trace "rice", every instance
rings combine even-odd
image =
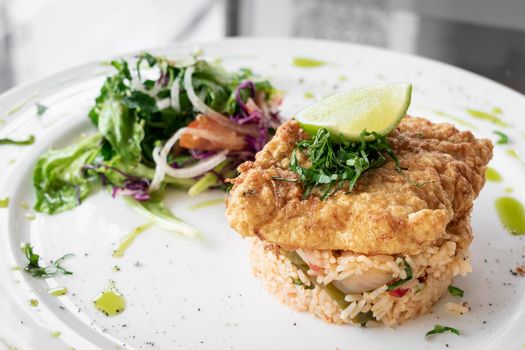
[[[457,243],[459,237],[448,234],[440,244],[429,248],[417,255],[405,256],[393,256],[381,255],[369,256],[346,251],[308,250],[296,250],[297,254],[308,263],[309,268],[306,273],[297,267],[273,245],[267,245],[257,238],[252,238],[251,259],[254,274],[262,280],[266,288],[284,303],[299,311],[307,311],[328,322],[339,324],[349,323],[360,324],[360,318],[353,320],[356,316],[371,313],[376,321],[390,327],[394,327],[407,320],[430,311],[434,303],[444,294],[456,275],[466,275],[471,269],[468,248],[460,249]],[[404,263],[409,264],[413,278],[400,285],[398,290],[389,291],[386,283],[370,291],[359,293],[346,293],[343,300],[349,305],[343,308],[327,293],[325,286],[333,282],[342,281],[352,276],[364,276],[371,271],[380,271],[394,281],[408,278]]]
[[[469,312],[469,308],[466,306],[460,304],[449,302],[448,301],[445,305],[445,309],[450,313],[457,316],[461,316]]]

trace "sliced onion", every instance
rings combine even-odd
[[[193,106],[200,112],[206,115],[211,117],[215,116],[216,117],[220,117],[227,120],[227,118],[223,115],[209,107],[202,101],[198,97],[195,92],[193,88],[192,79],[192,75],[196,67],[192,66],[186,69],[184,77],[184,87],[188,93],[188,97]]]
[[[176,111],[180,111],[180,102],[179,98],[180,92],[180,77],[178,76],[174,81],[170,90],[170,100],[172,108],[176,110]]]
[[[156,97],[159,92],[161,88],[161,87],[156,81],[154,87],[150,90],[149,90],[145,88],[143,83],[139,77],[134,75],[133,77],[132,75],[131,86],[132,88],[148,95],[154,98]]]
[[[251,126],[242,126],[237,124],[229,119],[225,116],[209,107],[197,96],[193,88],[192,79],[192,75],[195,69],[193,66],[187,68],[185,72],[184,79],[184,87],[187,91],[188,97],[193,106],[200,112],[204,114],[212,119],[219,124],[220,124],[242,134],[250,135],[256,137],[258,134],[258,128]]]
[[[159,146],[155,147],[152,153],[153,158],[156,165],[155,169],[155,173],[151,183],[150,184],[148,190],[150,192],[156,191],[160,186],[165,176],[165,172],[161,169],[160,164],[160,154],[161,148],[162,147]]]
[[[227,151],[223,151],[219,153],[188,167],[179,169],[175,169],[171,167],[165,163],[166,166],[165,173],[170,176],[176,178],[192,178],[203,174],[211,170],[225,160],[226,158]]]
[[[201,175],[214,168],[219,164],[226,159],[227,151],[220,152],[215,155],[186,168],[178,169],[172,168],[167,162],[167,156],[174,145],[187,130],[187,128],[181,128],[170,138],[162,148],[156,146],[153,152],[153,158],[156,164],[155,175],[149,187],[149,191],[154,191],[159,188],[166,174],[175,178],[192,178]]]
[[[159,100],[156,101],[157,107],[160,110],[166,109],[166,108],[170,107],[171,103],[170,104],[170,99],[166,98],[165,99]]]
[[[183,55],[185,56],[176,57],[172,59],[168,60],[169,64],[175,67],[180,68],[184,68],[189,66],[193,66],[196,62],[196,60],[194,56],[190,55]]]

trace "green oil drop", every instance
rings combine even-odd
[[[503,112],[501,108],[499,107],[494,107],[491,112],[494,114],[502,114]]]
[[[313,93],[308,91],[309,92],[305,92],[304,95],[303,95],[305,99],[315,99],[315,97]]]
[[[114,251],[113,252],[113,257],[122,257],[127,249],[128,249],[137,237],[153,225],[153,223],[146,223],[135,228],[118,243]]]
[[[68,293],[68,289],[65,287],[56,287],[58,288],[54,288],[48,289],[48,294],[49,294],[53,296],[63,296],[67,294]]]
[[[502,177],[500,173],[493,168],[487,167],[485,174],[485,177],[487,181],[496,182],[501,182],[503,178]]]
[[[525,234],[525,210],[522,203],[516,199],[512,197],[508,197],[504,196],[506,197],[501,197],[496,200],[495,205],[496,210],[504,227],[513,235],[521,235]]]
[[[292,63],[294,66],[302,68],[314,68],[322,66],[326,64],[326,62],[309,58],[303,57],[294,57]]]
[[[5,197],[7,198],[0,198],[0,208],[7,208],[9,204],[9,197]]]
[[[97,309],[107,316],[114,316],[124,311],[126,305],[125,300],[123,296],[115,287],[113,283],[109,283],[111,284],[94,300],[94,304]]]
[[[472,130],[477,130],[477,127],[473,124],[466,121],[456,116],[446,112],[438,110],[433,110],[434,113],[439,116],[450,120],[455,122],[455,123],[469,128]]]
[[[200,202],[190,206],[190,209],[193,210],[201,209],[225,203],[225,201],[223,198],[219,198],[217,199],[213,199],[205,201]]]
[[[506,127],[510,126],[509,125],[498,117],[493,114],[473,109],[466,109],[467,113],[472,117],[478,119],[487,121],[499,126]]]

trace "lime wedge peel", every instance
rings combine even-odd
[[[351,141],[358,141],[363,130],[374,132],[385,135],[392,131],[406,114],[411,101],[412,87],[411,83],[390,83],[356,88],[328,97],[309,106],[297,113],[294,117],[306,132],[313,135],[321,128],[325,128],[333,134],[335,138],[341,138]]]

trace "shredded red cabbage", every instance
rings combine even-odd
[[[149,180],[145,179],[126,179],[122,187],[114,186],[112,190],[112,196],[116,197],[117,194],[124,195],[128,195],[133,196],[133,198],[139,201],[146,201],[150,199],[150,196],[148,192],[149,184]]]
[[[241,94],[241,90],[248,89],[250,93],[249,98],[255,98],[256,91],[254,82],[247,80],[242,82],[241,82],[235,91],[235,95],[236,101],[240,108],[240,112],[236,115],[230,116],[230,120],[231,120],[241,125],[248,124],[252,124],[259,123],[263,118],[263,114],[259,111],[254,111],[250,113],[245,103],[242,98]]]
[[[249,97],[254,98],[256,93],[255,85],[252,81],[248,80],[241,82],[237,88],[236,87],[235,93],[236,101],[240,107],[242,112],[240,113],[244,112],[244,114],[248,114],[248,110],[242,98],[241,94],[241,90],[246,89],[248,89],[250,93]]]
[[[246,124],[258,124],[259,135],[256,137],[250,136],[246,136],[245,140],[248,146],[248,151],[252,152],[254,157],[256,152],[260,151],[264,146],[268,140],[268,127],[274,128],[278,127],[281,123],[277,114],[273,113],[270,114],[271,120],[266,120],[263,114],[260,110],[249,111],[241,95],[241,91],[245,89],[249,90],[250,94],[248,98],[255,98],[256,92],[255,84],[251,80],[246,80],[239,84],[235,92],[236,101],[241,109],[238,114],[230,117],[231,120],[241,125]]]
[[[122,186],[118,186],[111,184],[108,177],[104,173],[98,172],[98,173],[102,180],[104,186],[110,184],[113,186],[112,191],[112,195],[114,198],[117,194],[124,195],[129,195],[133,196],[136,200],[141,201],[146,201],[150,199],[149,195],[148,190],[150,183],[148,179],[131,175],[124,172],[117,168],[111,166],[105,165],[86,165],[82,168],[85,170],[93,170],[97,171],[101,167],[117,172],[125,178],[124,182]]]
[[[163,70],[161,70],[161,73],[157,81],[158,84],[163,87],[166,87],[169,81],[169,74]]]

